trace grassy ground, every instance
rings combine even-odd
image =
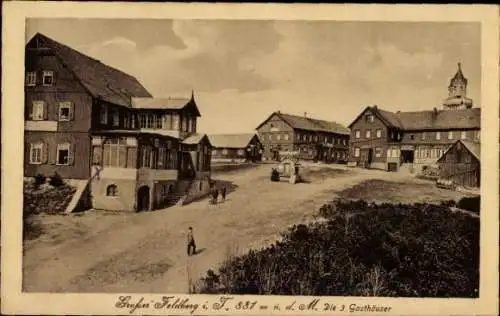
[[[395,181],[389,181],[378,179],[371,179],[353,186],[336,192],[340,198],[355,200],[362,199],[369,202],[384,203],[382,202],[393,203],[414,203],[418,202],[425,203],[438,203],[444,200],[453,200],[457,201],[461,198],[468,195],[460,192],[437,188],[434,183],[423,180]]]

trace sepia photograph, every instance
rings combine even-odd
[[[144,298],[137,302],[132,293],[202,295],[251,295],[256,296],[480,299],[483,270],[484,212],[498,212],[498,205],[484,208],[485,172],[498,175],[498,163],[485,167],[484,137],[498,137],[497,129],[485,134],[484,117],[497,113],[485,108],[484,30],[480,21],[403,21],[283,19],[83,17],[26,17],[24,32],[23,68],[17,68],[16,77],[23,76],[23,100],[16,105],[23,122],[18,164],[22,169],[22,202],[14,214],[22,214],[21,293],[116,294],[116,307],[131,307],[136,313]],[[391,306],[360,301],[353,304],[307,304],[311,312],[390,313]],[[190,302],[163,296],[162,304],[196,309]],[[259,302],[250,300],[235,309],[257,309]],[[2,170],[10,168],[3,156]]]

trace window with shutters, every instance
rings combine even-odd
[[[45,105],[44,101],[33,101],[32,104],[32,120],[44,120],[45,116]]]
[[[36,84],[36,72],[27,72],[26,75],[26,85],[29,86],[35,86]]]
[[[67,143],[63,143],[65,144],[58,144],[57,147],[57,151],[56,164],[59,165],[70,165],[72,162],[72,158],[73,156],[71,150],[71,144]]]
[[[42,82],[43,85],[46,86],[52,86],[54,82],[54,72],[52,71],[43,71]]]
[[[40,142],[41,143],[34,143],[30,145],[30,164],[42,164],[43,162],[44,148],[44,144]]]
[[[60,102],[59,105],[59,121],[68,121],[72,120],[73,116],[73,110],[72,103],[70,102]]]

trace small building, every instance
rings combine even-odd
[[[480,143],[466,140],[458,140],[451,146],[437,162],[439,169],[440,179],[448,180],[452,180],[454,185],[469,187],[480,187]]]
[[[258,131],[259,137],[264,147],[263,156],[263,160],[269,160],[280,161],[280,152],[297,152],[299,160],[313,160],[317,161],[342,163],[348,161],[348,151],[350,130],[336,122],[315,119],[307,116],[307,112],[302,116],[288,114],[278,111],[273,113],[260,124],[256,129]]]
[[[262,144],[256,134],[248,133],[246,134],[225,134],[209,135],[209,140],[212,146],[212,153],[211,157],[213,162],[229,162],[233,161],[244,162],[254,162],[261,161],[262,158],[263,148]]]

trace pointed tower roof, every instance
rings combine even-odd
[[[464,82],[466,85],[468,80],[467,79],[463,74],[461,67],[461,63],[459,61],[458,63],[458,68],[456,73],[453,78],[452,78],[450,82],[450,86],[454,84],[452,83],[459,82]]]

